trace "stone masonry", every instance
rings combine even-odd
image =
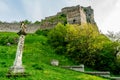
[[[86,16],[84,11],[82,7],[78,6],[73,6],[75,7],[66,7],[62,9],[62,11],[65,15],[66,13],[67,18],[67,22],[70,24],[78,24],[87,23],[86,20]]]
[[[59,12],[55,15],[53,16],[47,17],[44,19],[40,21],[46,20],[45,21],[42,25],[40,24],[30,24],[26,26],[28,26],[27,29],[27,33],[33,33],[37,30],[40,29],[49,29],[53,28],[56,24],[60,22],[63,23],[63,21],[59,20],[55,20],[52,22],[48,21],[48,19],[50,19],[62,14],[66,15],[66,17],[67,23],[72,24],[80,24],[89,23],[97,25],[96,24],[94,20],[94,13],[93,9],[89,6],[87,7],[83,7],[79,5],[75,6],[69,7],[66,7],[61,9],[61,12]],[[0,32],[18,32],[19,30],[20,23],[0,23]]]
[[[94,17],[93,8],[92,10],[90,6],[86,7],[84,7],[77,5],[78,6],[66,7],[62,9],[62,13],[66,14],[67,16],[67,22],[70,24],[81,24],[88,23],[95,24]]]

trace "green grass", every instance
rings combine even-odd
[[[6,74],[11,66],[13,65],[13,63],[15,56],[17,45],[8,46],[4,45],[0,45],[0,80],[108,80],[100,77],[99,77],[78,72],[69,70],[63,69],[59,67],[52,66],[51,67],[50,62],[52,59],[56,59],[60,61],[60,66],[65,65],[74,65],[74,63],[72,62],[64,56],[55,54],[55,52],[47,42],[47,38],[45,36],[33,34],[28,34],[26,37],[25,41],[23,57],[23,64],[26,70],[26,74],[27,73],[31,76],[23,77],[14,77],[8,78],[7,79]],[[15,36],[16,38],[17,34],[13,33],[0,33],[0,36],[4,35],[5,36]]]

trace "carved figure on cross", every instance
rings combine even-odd
[[[21,24],[20,28],[21,28],[19,32],[16,34],[21,35],[26,35],[26,28],[27,28],[24,22],[22,20]]]

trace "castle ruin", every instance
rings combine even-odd
[[[85,13],[83,8],[80,6],[75,6],[73,7],[66,7],[62,9],[62,13],[66,14],[67,19],[67,23],[72,24],[78,24],[87,23],[86,18],[86,13]]]
[[[28,25],[27,29],[27,33],[34,33],[36,30],[41,29],[49,29],[53,28],[56,24],[60,22],[64,24],[68,23],[71,24],[82,24],[87,23],[96,24],[94,20],[94,13],[93,9],[89,6],[87,7],[83,7],[79,5],[75,6],[69,7],[66,7],[61,9],[61,12],[59,12],[55,15],[54,16],[46,17],[45,19],[41,20],[41,24],[28,24],[27,27]],[[20,23],[0,23],[0,32],[18,32],[19,30]],[[61,17],[63,18],[60,18]]]
[[[88,7],[84,7],[77,5],[79,6],[67,7],[66,7],[62,9],[62,13],[66,14],[67,18],[67,22],[70,24],[81,24],[88,23],[95,24],[94,17],[93,8],[92,10],[90,6]]]

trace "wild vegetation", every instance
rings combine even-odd
[[[60,66],[65,65],[74,65],[74,63],[63,55],[60,55],[56,54],[54,50],[48,42],[48,38],[40,33],[43,33],[45,32],[40,30],[41,32],[38,33],[37,31],[37,34],[29,34],[26,36],[24,49],[23,56],[23,64],[26,70],[24,71],[30,76],[22,77],[13,77],[7,78],[6,75],[9,69],[13,64],[13,62],[15,58],[15,56],[17,45],[16,43],[13,43],[16,38],[18,39],[19,36],[15,33],[7,33],[1,32],[0,35],[0,41],[5,43],[0,43],[0,80],[108,80],[103,78],[102,78],[85,74],[83,73],[73,71],[60,68],[60,67],[51,66],[50,63],[50,62],[52,59],[56,59],[60,61]],[[11,45],[7,45],[8,41]],[[47,31],[46,32],[47,34]]]
[[[67,22],[67,19],[65,14],[57,14],[57,15],[49,17],[45,19],[40,22],[41,25],[45,24],[47,22],[51,24],[55,23],[56,25],[59,21],[60,22],[64,24],[68,23]]]
[[[57,54],[65,55],[66,56],[76,63],[79,64],[85,64],[87,66],[92,68],[92,69],[104,71],[110,71],[115,74],[120,74],[120,63],[117,58],[116,56],[119,50],[117,49],[120,45],[119,46],[119,42],[115,41],[114,42],[112,41],[107,37],[99,32],[96,26],[91,24],[77,25],[72,25],[66,24],[68,25],[63,25],[59,23],[56,27],[49,32],[48,36],[48,40],[51,45],[55,50]]]

